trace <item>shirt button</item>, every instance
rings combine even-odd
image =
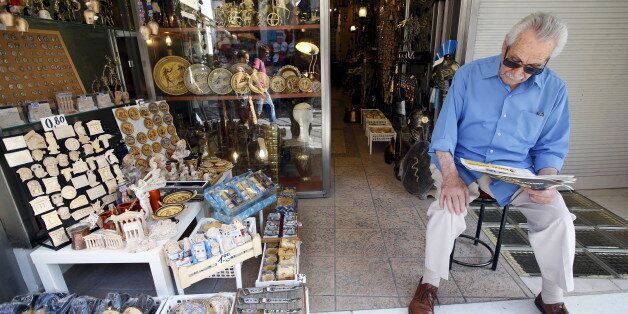
[[[496,134],[499,136],[501,136],[501,133],[499,132]]]
[[[505,114],[503,114],[504,119],[506,117],[508,116]]]
[[[489,151],[489,153],[493,153],[494,152],[491,148]]]

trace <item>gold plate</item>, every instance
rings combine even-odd
[[[284,77],[280,76],[273,76],[270,82],[270,86],[271,90],[275,93],[283,93],[286,88],[286,80]]]
[[[157,218],[161,218],[165,219],[174,217],[180,213],[185,209],[185,205],[183,204],[169,204],[159,208],[155,213],[154,216]]]
[[[298,83],[298,87],[300,91],[305,92],[310,92],[312,87],[312,82],[309,78],[303,77],[299,79]]]
[[[164,123],[168,124],[172,124],[173,123],[173,119],[172,115],[168,114],[165,114],[162,119]]]
[[[136,163],[137,165],[138,166],[144,168],[148,167],[148,163],[146,159],[138,159]]]
[[[158,137],[158,133],[155,129],[151,129],[149,130],[147,135],[150,140],[155,141]]]
[[[124,140],[126,144],[126,145],[130,146],[135,145],[136,141],[136,140],[133,136],[129,135],[127,136],[126,136]]]
[[[299,77],[295,76],[289,76],[286,80],[286,89],[285,91],[290,93],[294,93],[299,91],[298,82],[299,84]]]
[[[249,82],[249,87],[251,91],[257,94],[262,94],[266,92],[268,90],[269,80],[268,76],[265,73],[257,71],[252,71],[254,72],[250,75]]]
[[[164,149],[166,149],[170,148],[171,145],[170,140],[168,137],[163,137],[161,140],[161,144]]]
[[[176,133],[176,127],[175,129],[174,125],[171,124],[167,126],[167,128],[168,134],[173,135],[177,134]]]
[[[288,77],[292,76],[301,77],[301,74],[299,70],[295,66],[289,65],[288,65],[281,67],[278,71],[278,75],[283,77],[287,79]]]
[[[153,74],[156,85],[165,93],[172,95],[182,95],[188,92],[184,82],[184,75],[190,64],[186,59],[176,56],[168,56],[159,60],[154,67]]]
[[[313,81],[312,84],[311,91],[316,93],[321,91],[321,82],[319,81]]]
[[[129,116],[127,110],[123,108],[119,108],[115,110],[115,116],[118,120],[122,121],[126,121],[127,120]]]
[[[134,130],[134,126],[131,123],[125,122],[121,124],[120,128],[122,132],[123,133],[128,135],[132,134]]]
[[[229,70],[222,68],[216,68],[209,74],[208,78],[208,82],[211,90],[215,93],[219,95],[224,95],[228,94],[232,92],[231,81],[232,74]]]
[[[159,105],[156,103],[150,103],[148,106],[149,111],[154,114],[158,113],[159,111]]]
[[[159,110],[165,113],[168,113],[169,109],[169,106],[167,102],[166,101],[162,101],[158,103],[158,106]]]
[[[158,125],[157,126],[162,124],[163,120],[161,119],[163,119],[161,115],[157,114],[155,114],[153,118],[154,125]]]
[[[152,148],[150,144],[144,144],[141,150],[142,154],[148,157],[150,157],[151,156],[153,152],[152,153]]]
[[[168,130],[166,126],[165,126],[162,125],[157,128],[157,131],[160,137],[166,137],[168,134]]]
[[[164,205],[175,204],[182,204],[187,202],[194,198],[197,194],[197,192],[196,191],[184,190],[179,190],[181,191],[177,191],[170,193],[163,197],[162,202]]]
[[[140,112],[137,108],[133,107],[128,110],[128,116],[133,120],[139,120],[141,116]]]
[[[232,65],[229,70],[233,73],[235,73],[239,72],[239,67],[242,67],[243,70],[248,73],[252,71],[252,67],[246,63],[236,63]]]
[[[139,142],[141,144],[146,144],[146,143],[148,139],[146,133],[142,132],[138,132],[136,136],[137,142]]]
[[[231,87],[237,95],[238,94],[247,94],[250,92],[249,83],[249,76],[247,73],[243,72],[236,72],[231,78]]]
[[[154,127],[154,123],[152,119],[149,118],[145,118],[144,122],[144,126],[148,129],[152,129]]]
[[[193,64],[185,70],[184,79],[184,83],[187,89],[192,93],[198,95],[202,95],[207,94],[211,92],[208,82],[207,78],[210,72],[210,68],[202,64]]]
[[[176,143],[181,139],[175,134],[171,136],[171,143],[172,145],[176,145]]]
[[[137,157],[141,155],[141,153],[140,149],[136,146],[132,146],[130,147],[129,148],[129,153],[137,158]]]
[[[150,116],[150,112],[148,108],[144,107],[140,108],[140,114],[141,116],[146,118],[146,117]]]
[[[153,143],[152,144],[152,149],[154,153],[159,153],[162,149],[162,147],[160,143],[159,142],[155,142]]]

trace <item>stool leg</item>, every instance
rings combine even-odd
[[[454,256],[455,248],[456,241],[454,239],[454,244],[452,250],[450,254],[449,265],[449,270],[453,269],[452,268],[452,265]]]
[[[494,256],[493,257],[492,270],[496,270],[499,258],[500,251],[501,249],[502,237],[505,226],[506,219],[506,215],[509,207],[509,205],[505,205],[507,206],[504,206],[501,218],[500,228],[499,231],[495,248]]]
[[[481,238],[480,237],[480,234],[483,221],[485,206],[484,202],[482,202],[480,206],[480,210],[476,230],[474,244],[475,245],[479,244],[478,243],[477,239]]]

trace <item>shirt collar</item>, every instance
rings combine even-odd
[[[485,79],[498,76],[501,64],[501,60],[502,56],[501,54],[488,58],[486,62],[481,63],[480,68],[481,73],[483,78]],[[541,88],[543,88],[545,82],[545,78],[549,69],[546,68],[541,74],[534,76],[529,79],[535,84]]]

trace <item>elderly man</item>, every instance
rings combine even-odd
[[[411,313],[432,313],[440,280],[449,278],[449,257],[456,238],[466,229],[465,218],[469,202],[478,197],[480,189],[494,197],[502,206],[509,203],[520,209],[527,219],[529,227],[529,238],[542,274],[542,290],[535,300],[536,305],[542,313],[567,313],[563,300],[563,291],[573,291],[572,268],[575,250],[574,217],[568,210],[561,196],[555,189],[541,190],[518,190],[517,186],[469,171],[460,165],[460,158],[528,169],[539,174],[554,174],[559,173],[568,150],[569,128],[569,111],[566,85],[555,73],[546,68],[548,61],[559,54],[567,41],[567,28],[560,20],[549,14],[538,12],[526,17],[516,24],[506,36],[500,55],[474,61],[460,68],[454,78],[433,133],[430,151],[432,162],[431,170],[437,189],[437,198],[428,209],[424,274],[409,307]]]

